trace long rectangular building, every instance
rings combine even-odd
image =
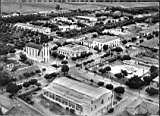
[[[43,96],[50,100],[51,101],[57,103],[66,109],[71,110],[75,112],[75,114],[82,116],[100,116],[107,112],[112,106],[113,96],[112,91],[109,90],[105,88],[101,87],[92,86],[81,82],[70,79],[66,77],[60,77],[62,78],[58,78],[55,80],[48,86],[44,88],[43,89]]]

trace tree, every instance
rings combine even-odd
[[[108,50],[108,45],[104,45],[103,48],[104,51]]]
[[[114,89],[112,88],[114,88],[112,84],[107,84],[106,87],[107,89],[112,90]]]
[[[58,3],[55,8],[56,10],[60,10],[60,5]]]
[[[141,43],[145,41],[142,39],[138,41]]]
[[[57,52],[52,52],[51,55],[55,58],[57,58],[58,55]]]
[[[21,53],[20,56],[20,61],[22,61],[23,62],[27,60],[27,56],[25,54]]]
[[[92,79],[89,81],[92,83],[95,81]]]
[[[106,70],[109,77],[110,78],[109,72],[111,71],[111,67],[110,66],[106,66],[108,67],[105,67],[105,71]]]
[[[156,66],[152,65],[150,68],[150,72],[153,73],[153,72],[157,72],[158,68]]]
[[[125,91],[124,87],[119,86],[120,87],[117,87],[113,90],[118,94],[123,94]]]
[[[41,70],[38,69],[34,72],[38,73],[41,73]]]
[[[63,65],[61,69],[61,70],[64,74],[65,76],[67,72],[68,74],[69,69],[68,65]]]
[[[159,90],[152,87],[148,87],[145,91],[151,96],[158,95],[159,91]]]
[[[4,71],[0,71],[0,86],[4,86],[11,82],[12,80],[12,78],[10,74]]]
[[[113,75],[118,78],[120,79],[125,77],[124,76],[122,73],[121,73],[117,73]]]
[[[26,88],[30,86],[30,83],[28,82],[24,82],[23,85],[23,87],[27,87]]]
[[[127,86],[129,86],[129,88],[134,89],[139,89],[144,85],[144,81],[142,81],[140,77],[136,76],[133,77],[129,79],[128,80],[126,83]]]
[[[16,51],[15,49],[12,49],[8,52],[13,53],[17,52]]]
[[[121,72],[124,76],[128,76],[128,72],[125,70],[121,70]]]
[[[124,50],[120,47],[116,47],[115,50],[117,52],[122,52]]]
[[[13,83],[12,83],[8,84],[8,86],[6,87],[6,91],[14,95],[15,94],[19,91],[20,87],[19,89],[19,86]]]
[[[124,45],[127,44],[127,40],[123,40],[122,42]]]
[[[70,58],[74,61],[76,61],[78,59],[75,57]]]
[[[131,40],[133,42],[134,42],[138,39],[136,37],[132,37]]]
[[[143,77],[144,82],[148,85],[148,84],[154,79],[149,76],[144,76],[146,77]]]
[[[99,86],[104,86],[104,82],[100,81],[96,84]]]
[[[43,77],[47,80],[53,79],[52,78],[52,76],[48,74],[47,74]]]
[[[124,55],[122,59],[125,60],[131,60],[131,57],[128,55]]]
[[[94,50],[99,51],[99,49],[97,45],[96,47],[95,45]]]
[[[107,70],[102,68],[98,70],[100,71],[98,72],[101,72],[102,76],[106,71]]]
[[[51,73],[50,76],[56,78],[58,74],[54,72],[55,73]]]
[[[28,82],[32,85],[34,85],[39,81],[36,79],[32,79]]]
[[[58,56],[60,60],[62,60],[66,57],[65,56],[61,54]]]
[[[64,60],[60,63],[63,64],[68,64],[68,61]]]

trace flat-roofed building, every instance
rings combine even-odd
[[[120,38],[116,36],[112,36],[104,35],[105,36],[100,36],[97,38],[93,40],[92,48],[93,46],[93,48],[97,46],[100,50],[102,50],[104,45],[107,45],[112,48],[112,47],[116,47],[120,45]]]
[[[27,23],[16,23],[14,26],[18,28],[27,29],[31,30],[32,31],[39,32],[45,34],[46,34],[46,35],[51,33],[51,29],[47,27],[37,26]]]
[[[25,53],[27,56],[29,58],[35,61],[42,62],[48,62],[50,59],[50,51],[49,53],[50,49],[48,44],[39,45],[34,43],[29,42],[31,43],[26,44],[26,47],[24,49]]]
[[[98,19],[96,17],[88,16],[76,16],[77,19],[79,19],[87,21],[96,22]]]
[[[66,55],[66,58],[72,57],[76,57],[81,56],[81,54],[89,53],[89,49],[87,47],[80,45],[74,45],[70,44],[62,47],[59,47],[57,52],[60,54],[64,55],[65,57]]]
[[[43,96],[52,101],[59,104],[60,105],[65,108],[70,110],[71,108],[77,115],[84,116],[98,116],[102,115],[106,112],[112,107],[113,95],[111,91],[105,88],[101,87],[93,86],[74,80],[64,77],[63,77],[55,79],[48,87],[43,88]]]

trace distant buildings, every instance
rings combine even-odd
[[[46,34],[46,35],[51,33],[51,29],[47,27],[37,26],[27,23],[28,24],[22,23],[16,23],[14,26],[18,28],[16,29],[20,28],[25,29],[29,29],[29,30],[41,33]]]
[[[122,0],[22,0],[23,2],[27,2],[40,3],[48,3],[46,2],[50,3],[54,2],[52,3],[57,2],[63,3],[66,2],[79,2],[80,3],[89,2],[94,3],[92,2],[128,2],[126,1]],[[129,2],[141,2],[141,0],[136,0],[138,1],[134,0],[129,1],[129,0],[127,1]],[[148,2],[150,1],[146,0],[144,1]],[[158,1],[154,0],[153,3],[155,1],[156,2]]]
[[[27,44],[24,50],[26,55],[28,56],[26,57],[28,57],[34,61],[41,62],[48,62],[50,58],[50,49],[48,44],[45,44],[41,45],[35,44],[30,42],[30,43]]]
[[[116,35],[125,35],[130,34],[130,32],[126,30],[125,30],[122,28],[114,28],[112,29],[106,29],[101,33],[108,33]]]
[[[130,105],[126,107],[126,111],[127,111],[129,115],[127,116],[137,116],[152,115],[158,115],[159,109],[159,104],[156,104],[156,103],[145,100],[143,98],[139,98],[135,100],[130,104]]]
[[[82,40],[81,39],[81,44],[84,45],[85,45],[92,48],[98,47],[98,49],[103,50],[103,46],[106,45],[108,45],[108,47],[112,47],[110,48],[115,47],[116,47],[120,45],[120,38],[116,37],[118,36],[113,36],[103,35],[105,36],[100,36],[93,38],[95,37],[93,37],[89,39],[84,40],[86,39]]]
[[[44,88],[43,89],[43,96],[53,102],[57,103],[66,109],[76,113],[77,115],[86,116],[98,116],[102,115],[106,112],[112,107],[113,95],[111,91],[101,87],[97,87],[85,84],[81,82],[76,81],[65,77],[62,77],[55,80],[48,86]]]
[[[82,28],[80,27],[79,27],[76,25],[58,25],[59,30],[62,32],[64,32],[69,31],[74,29],[79,30]]]
[[[70,44],[62,47],[59,47],[57,52],[60,54],[61,54],[65,56],[66,56],[66,58],[72,57],[76,57],[81,56],[81,54],[89,53],[89,49],[87,47],[79,45],[74,45]]]
[[[87,22],[89,21],[92,22],[96,22],[98,19],[96,17],[86,16],[76,16],[76,18]]]

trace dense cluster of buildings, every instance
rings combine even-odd
[[[36,3],[34,2],[38,3],[42,3],[49,2],[49,3],[54,2],[62,2],[60,3],[67,2],[124,2],[124,0],[22,0],[22,2],[31,2]],[[141,2],[141,0],[131,0],[133,1],[128,1],[131,2]],[[148,0],[144,0],[147,2],[147,1],[150,2]],[[19,0],[17,0],[17,1],[18,1]],[[154,1],[155,1],[156,0],[154,0]]]
[[[59,104],[63,107],[68,110],[72,110],[74,112],[78,115],[89,116],[100,116],[107,112],[112,106],[113,98],[113,96],[112,91],[109,90],[102,87],[97,87],[92,85],[92,86],[81,82],[66,78],[67,77],[63,77],[56,79],[48,86],[44,88],[43,89],[43,96],[52,101]]]
[[[37,26],[27,23],[26,24],[24,23],[17,23],[13,26],[17,28],[17,29],[21,28],[19,29],[27,29],[32,31],[41,33],[46,34],[50,34],[51,33],[51,29],[47,27]]]

